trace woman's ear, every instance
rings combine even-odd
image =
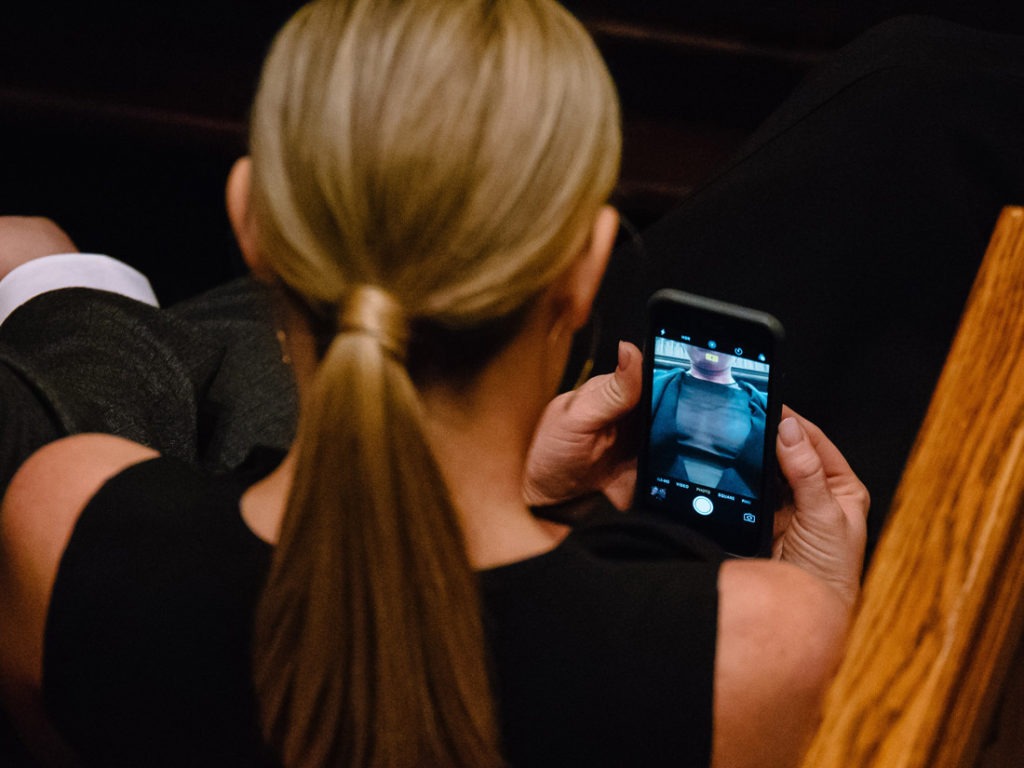
[[[226,187],[226,204],[228,216],[237,242],[245,262],[255,277],[262,282],[270,283],[274,281],[274,274],[266,264],[259,246],[257,234],[250,207],[251,195],[251,158],[245,155],[235,162],[229,174]]]
[[[590,236],[567,277],[572,298],[571,314],[570,318],[574,331],[584,326],[590,316],[593,304],[605,273],[619,227],[619,216],[616,208],[606,205],[600,209],[591,230]]]

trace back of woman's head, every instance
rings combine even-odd
[[[611,80],[592,42],[576,21],[552,0],[318,0],[299,11],[279,35],[266,62],[252,117],[252,210],[263,258],[307,311],[325,350],[300,420],[296,474],[270,577],[261,602],[255,638],[255,674],[266,733],[289,765],[492,765],[500,761],[476,589],[453,507],[424,435],[418,396],[411,379],[469,376],[512,335],[530,303],[572,264],[617,176],[620,145],[617,104]]]
[[[353,284],[383,284],[399,300],[411,318],[461,328],[509,313],[562,272],[616,179],[619,153],[618,104],[602,61],[578,23],[554,2],[531,0],[338,0],[307,5],[282,31],[267,61],[253,115],[254,199],[269,259],[284,282],[311,302],[336,305]]]

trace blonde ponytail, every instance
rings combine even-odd
[[[617,176],[620,141],[615,90],[593,44],[577,22],[553,0],[318,0],[302,9],[278,36],[265,66],[252,117],[253,212],[266,260],[324,333],[323,356],[301,414],[295,479],[254,633],[254,675],[266,734],[287,766],[497,766],[501,761],[477,589],[453,503],[427,441],[417,388],[427,380],[464,381],[512,337],[532,300],[569,267]]]
[[[489,691],[475,578],[465,554],[461,532],[439,471],[424,436],[417,394],[399,358],[401,331],[393,331],[356,301],[357,308],[341,312],[347,323],[327,349],[302,416],[298,472],[257,623],[256,647],[263,649],[255,681],[263,699],[264,723],[288,766],[486,766],[499,764],[495,720]]]

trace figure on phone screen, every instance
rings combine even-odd
[[[735,357],[715,350],[688,345],[683,345],[690,364],[654,372],[652,392],[651,462],[655,473],[709,488],[750,497],[759,497],[759,480],[763,459],[763,443],[766,419],[767,395],[752,383],[734,376]]]

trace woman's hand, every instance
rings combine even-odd
[[[792,563],[823,580],[838,591],[849,609],[859,593],[866,537],[866,516],[869,505],[869,494],[839,451],[817,426],[784,407],[777,438],[778,464],[791,490],[791,498],[776,512],[774,558]]]
[[[561,502],[597,491],[602,491],[617,508],[624,509],[631,503],[636,479],[636,447],[631,416],[640,399],[642,386],[642,355],[635,345],[620,341],[617,368],[613,373],[594,377],[574,391],[563,394],[552,400],[543,413],[527,457],[523,496],[530,505],[537,506]]]

